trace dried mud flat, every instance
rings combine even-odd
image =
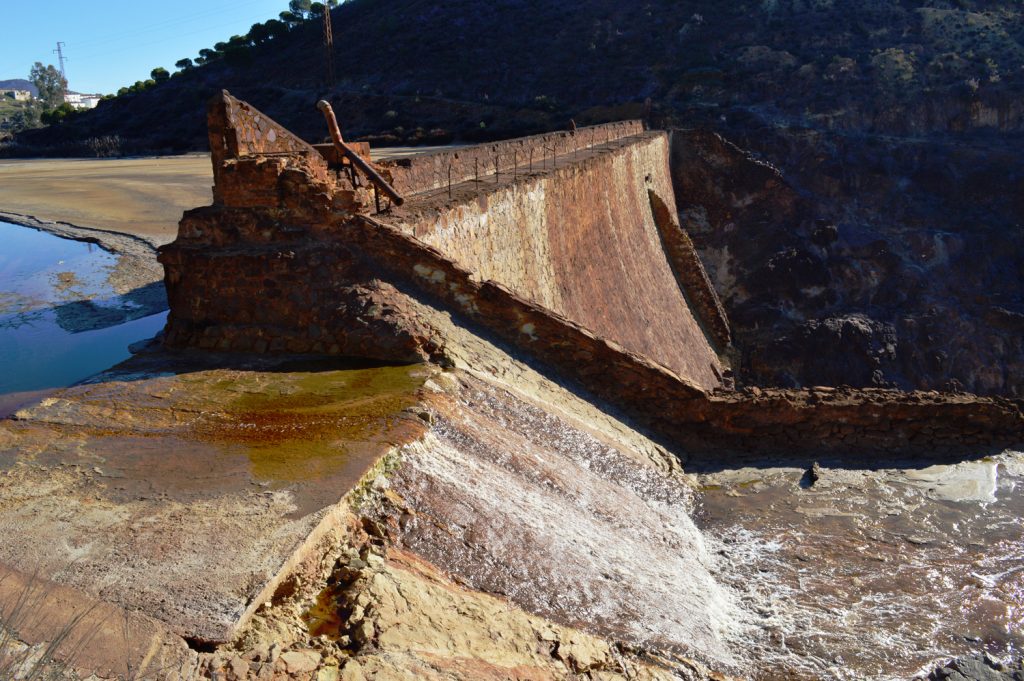
[[[91,160],[79,159],[36,160],[6,160],[0,163],[0,209],[24,216],[32,216],[43,222],[65,223],[136,236],[156,245],[168,242],[175,237],[182,212],[191,207],[209,204],[211,196],[212,174],[208,154],[190,154],[178,157]]]
[[[133,235],[157,246],[175,239],[179,220],[185,210],[210,204],[213,179],[209,153],[193,153],[180,156],[112,159],[62,159],[0,160],[0,210],[48,225],[74,225],[93,228],[103,232]],[[395,158],[434,151],[439,147],[400,148],[379,149],[372,154],[375,159]],[[0,213],[0,220],[14,221]]]

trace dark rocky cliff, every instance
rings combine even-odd
[[[743,358],[742,377],[753,384],[882,386],[924,389],[961,388],[982,394],[1022,395],[1024,300],[1020,286],[1024,269],[1024,163],[1006,139],[908,139],[762,127],[755,132],[725,129],[724,136],[704,131],[677,132],[674,141],[674,177],[682,219],[706,261],[728,311]]]

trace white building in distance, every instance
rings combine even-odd
[[[12,98],[16,101],[29,101],[33,98],[31,92],[27,90],[9,89],[0,90],[0,97],[8,97]]]
[[[84,94],[70,91],[65,94],[64,101],[77,109],[91,109],[96,107],[102,96],[97,94]]]

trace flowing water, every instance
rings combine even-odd
[[[823,461],[815,483],[803,468],[774,465],[703,474],[704,492],[697,522],[718,547],[722,581],[733,589],[750,614],[737,645],[748,652],[759,679],[905,679],[926,675],[936,661],[969,654],[987,653],[997,658],[1021,655],[1024,643],[1024,454],[1012,451],[951,465],[907,464],[905,468],[852,467]]]
[[[133,291],[118,293],[111,281],[111,276],[118,264],[118,257],[92,244],[60,238],[41,231],[0,222],[0,398],[0,411],[17,401],[18,394],[70,385],[129,357],[128,345],[152,337],[162,328],[166,318],[165,306],[154,305],[152,291]]]

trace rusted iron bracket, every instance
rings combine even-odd
[[[331,105],[326,101],[322,100],[317,103],[317,108],[322,111],[327,122],[330,134],[334,145],[349,161],[353,166],[357,168],[382,192],[389,197],[396,206],[404,204],[404,198],[370,165],[344,142]]]

